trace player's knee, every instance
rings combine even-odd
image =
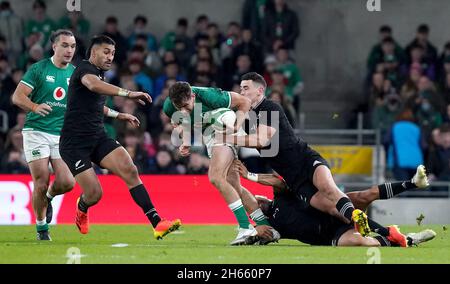
[[[219,173],[211,173],[213,174],[209,174],[209,179],[212,184],[217,188],[219,188],[224,184],[228,181],[227,180],[226,177]]]
[[[84,193],[84,197],[89,204],[93,205],[99,202],[102,197],[103,192],[101,191],[103,190],[97,190],[93,191],[88,194]]]
[[[62,194],[70,191],[75,185],[75,180],[72,178],[67,177],[67,178],[64,179],[56,182],[55,180],[55,184],[57,188],[57,191],[61,193]]]
[[[135,163],[127,163],[122,166],[120,171],[123,178],[127,180],[131,179],[138,178],[139,173],[137,167],[133,164]]]
[[[39,192],[46,192],[48,190],[49,184],[49,180],[45,178],[36,178],[34,184],[34,191]]]

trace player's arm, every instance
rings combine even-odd
[[[105,106],[104,107],[103,112],[105,116],[120,120],[123,120],[128,122],[134,127],[138,127],[140,126],[140,122],[138,118],[133,115],[126,113],[121,113]]]
[[[246,98],[246,97],[235,92],[228,92],[230,93],[231,101],[230,108],[235,109],[237,109],[236,114],[236,118],[235,131],[239,130],[244,122],[246,114],[247,114],[251,107],[251,103],[250,99]]]
[[[224,141],[227,143],[243,147],[260,149],[269,146],[272,138],[276,133],[276,129],[270,126],[260,124],[257,129],[256,132],[248,135],[236,136],[238,135],[224,135]]]
[[[97,93],[110,96],[120,96],[127,97],[136,101],[143,105],[147,102],[151,103],[152,100],[149,94],[142,92],[137,92],[126,90],[122,88],[116,86],[103,81],[97,76],[93,74],[85,74],[81,79],[82,84],[91,91]]]
[[[40,104],[37,104],[31,101],[30,96],[33,90],[30,86],[25,85],[24,83],[20,82],[17,86],[12,96],[12,103],[22,109],[28,112],[32,112],[42,116],[48,115],[52,110],[50,106],[44,103]]]
[[[241,176],[246,179],[249,180],[256,182],[263,185],[270,186],[271,186],[280,191],[287,189],[287,186],[285,182],[282,178],[277,175],[273,174],[257,174],[249,172],[248,170],[242,162],[238,160],[234,162]]]

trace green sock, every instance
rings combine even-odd
[[[258,209],[251,213],[250,216],[257,226],[262,225],[266,225],[270,226],[268,220],[259,207]]]
[[[228,205],[234,214],[238,222],[240,228],[244,228],[247,229],[250,227],[250,223],[248,218],[244,207],[243,206],[241,199],[238,200]]]

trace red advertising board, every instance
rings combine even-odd
[[[166,176],[141,176],[142,180],[148,191],[153,203],[161,216],[169,219],[180,218],[184,224],[234,224],[236,220],[217,190],[209,182],[207,176],[198,176],[184,175]],[[134,202],[124,182],[116,176],[99,176],[103,191],[103,196],[100,202],[89,210],[91,223],[112,224],[130,223],[135,224],[148,222],[140,208]],[[27,175],[0,175],[0,225],[17,224],[33,224],[35,220],[31,204],[31,198],[33,187],[31,176]],[[60,223],[73,224],[75,215],[76,200],[82,191],[77,184],[72,191],[62,196],[55,198],[52,203],[54,208],[54,223]],[[271,188],[247,181],[242,179],[242,185],[255,194],[265,195],[269,197],[273,197]]]

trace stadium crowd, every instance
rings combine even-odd
[[[103,34],[110,36],[116,43],[116,51],[113,68],[106,73],[106,80],[127,89],[147,92],[152,95],[153,103],[144,107],[118,96],[108,100],[107,105],[119,111],[133,114],[141,120],[140,129],[132,129],[124,122],[105,118],[107,133],[120,141],[130,154],[142,174],[203,174],[207,172],[208,162],[203,148],[196,148],[188,158],[179,156],[177,149],[171,142],[171,126],[168,119],[162,112],[162,105],[171,85],[178,80],[187,81],[196,86],[215,87],[239,92],[240,76],[250,71],[262,73],[268,83],[267,96],[281,104],[294,128],[304,86],[299,68],[291,56],[296,48],[295,44],[300,35],[300,23],[298,17],[285,0],[244,0],[241,23],[231,22],[223,29],[205,14],[199,15],[193,25],[185,18],[179,18],[161,39],[154,35],[146,17],[138,14],[125,32],[119,29],[119,19],[114,16],[107,17],[101,30],[93,30],[89,20],[80,12],[69,12],[58,19],[47,15],[45,1],[37,0],[32,4],[33,18],[23,19],[14,12],[9,1],[0,1],[0,117],[8,120],[0,133],[0,173],[29,173],[23,151],[21,130],[24,124],[26,114],[11,104],[11,95],[24,73],[31,64],[51,55],[50,33],[59,28],[71,29],[77,37],[77,51],[73,61],[74,66],[84,58],[90,35]],[[392,27],[384,26],[380,27],[379,41],[370,52],[368,60],[368,72],[365,87],[365,110],[372,115],[372,127],[381,129],[389,165],[393,170],[396,179],[404,180],[412,176],[418,164],[425,163],[433,180],[450,180],[450,78],[450,41],[439,56],[437,49],[428,39],[430,31],[428,25],[419,25],[416,36],[404,49],[394,38]],[[252,152],[244,151],[240,154],[252,172],[264,172],[268,169]],[[98,174],[105,172],[98,168]]]

